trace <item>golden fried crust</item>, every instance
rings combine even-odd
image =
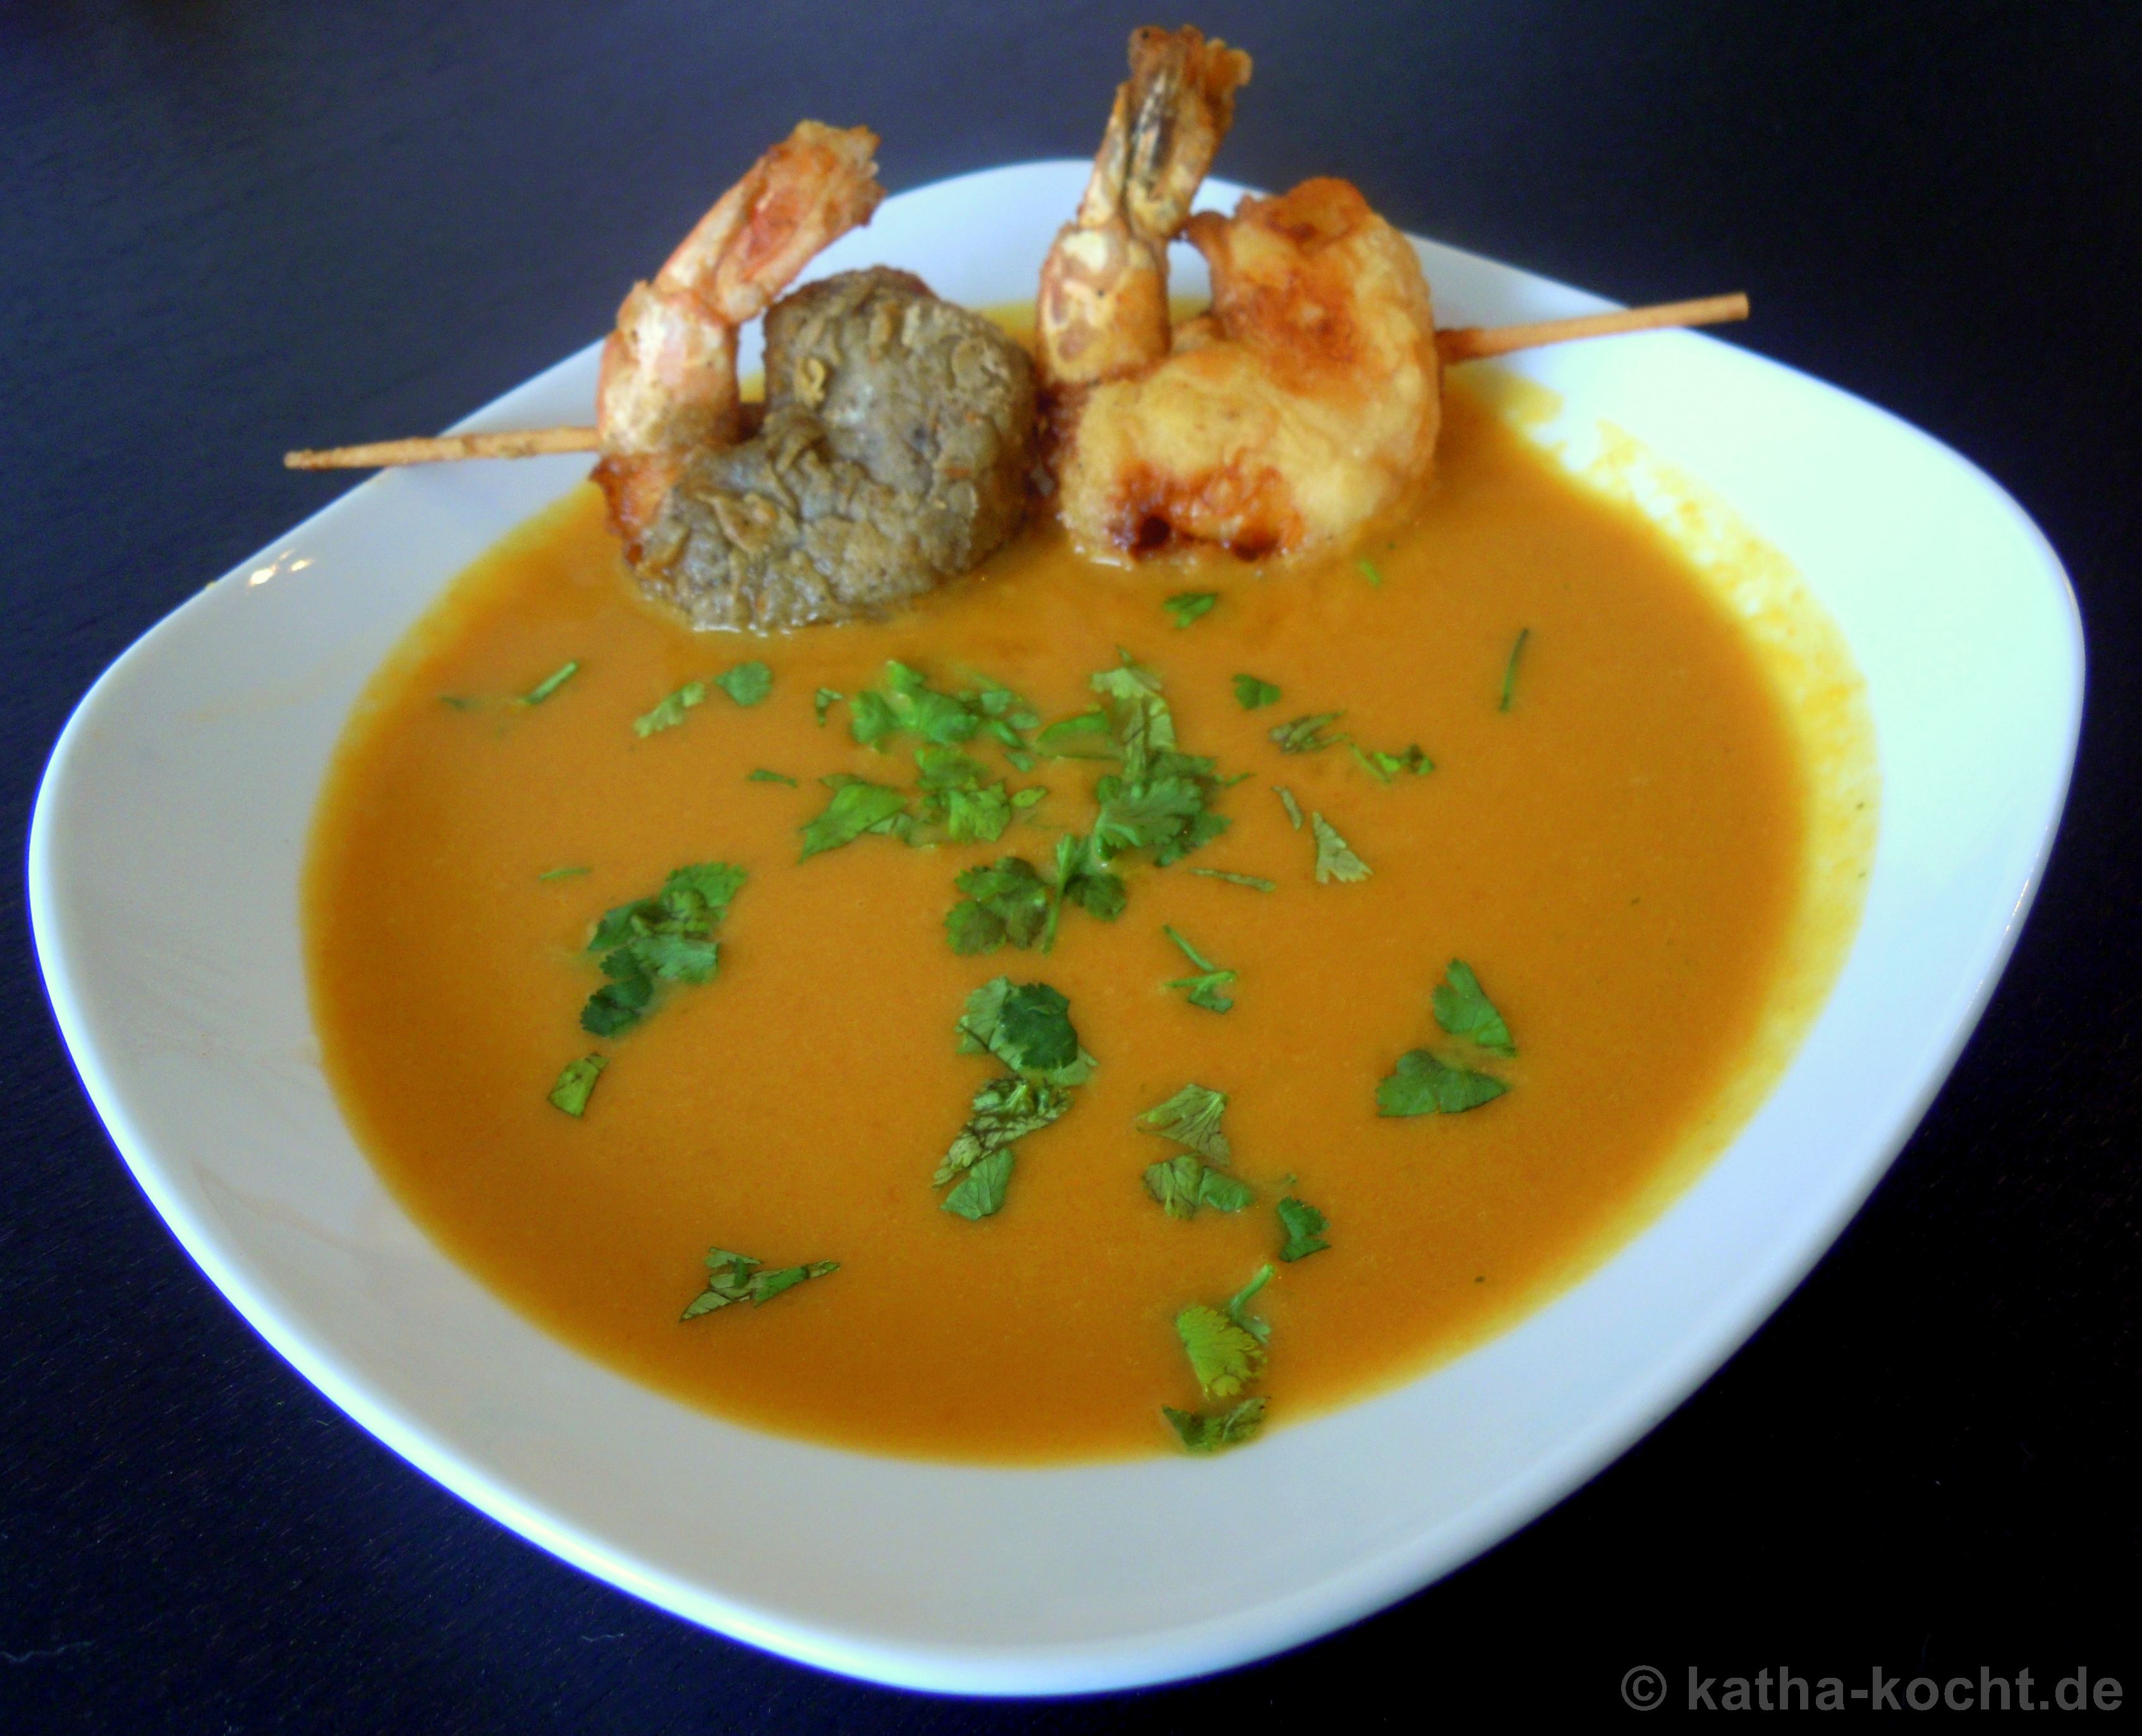
[[[1345,537],[1429,476],[1439,420],[1439,382],[1430,294],[1410,245],[1346,181],[1318,179],[1273,199],[1246,198],[1231,218],[1206,213],[1190,219],[1187,234],[1211,265],[1215,295],[1212,313],[1184,325],[1169,359],[1133,377],[1105,382],[1086,392],[1060,457],[1061,512],[1074,538],[1091,551],[1139,555],[1182,540],[1220,544],[1246,556],[1294,552]]]

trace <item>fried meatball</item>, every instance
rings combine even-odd
[[[644,589],[682,610],[697,628],[777,629],[878,614],[971,569],[1014,533],[1024,515],[1034,450],[1037,387],[1027,352],[990,320],[935,297],[917,277],[881,268],[841,274],[802,288],[766,314],[767,408],[758,431],[739,444],[693,453],[633,558]]]

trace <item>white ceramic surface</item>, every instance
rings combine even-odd
[[[584,1360],[511,1311],[417,1231],[353,1142],[318,1064],[299,937],[300,862],[321,775],[362,683],[458,568],[584,473],[584,459],[412,471],[368,481],[162,621],[105,673],[67,726],[41,789],[28,860],[35,933],[52,1000],[89,1093],[144,1191],[200,1266],[274,1346],[337,1404],[419,1467],[538,1544],[634,1593],[741,1639],[827,1668],[924,1688],[1009,1694],[1103,1689],[1210,1671],[1314,1637],[1408,1593],[1505,1536],[1621,1452],[1735,1349],[1822,1254],[1919,1118],[1986,1001],[2031,899],[2063,799],[2081,705],[2082,653],[2075,605],[2055,555],[2002,491],[1952,451],[1865,403],[1716,342],[1676,333],[1541,352],[1514,365],[1564,395],[1572,417],[1608,417],[1715,489],[1792,560],[1843,629],[1868,684],[1883,767],[1883,828],[1862,930],[1838,985],[1788,1073],[1739,1139],[1661,1218],[1588,1280],[1476,1352],[1406,1386],[1227,1455],[1049,1470],[991,1470],[871,1458],[727,1426]],[[819,273],[879,260],[920,270],[940,293],[973,304],[1021,298],[1086,169],[1058,162],[991,170],[901,196],[818,262]],[[1424,243],[1445,323],[1550,317],[1606,305],[1547,280]],[[590,418],[592,348],[498,401],[466,426],[502,428]]]

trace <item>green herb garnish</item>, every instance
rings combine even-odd
[[[521,698],[518,703],[524,706],[531,707],[541,704],[580,671],[580,663],[575,659],[566,662]]]
[[[1139,1126],[1187,1147],[1212,1161],[1225,1164],[1231,1157],[1230,1143],[1219,1125],[1229,1100],[1225,1093],[1192,1083],[1137,1118]]]
[[[1506,1021],[1486,996],[1473,970],[1462,960],[1453,959],[1447,968],[1444,981],[1434,989],[1431,999],[1434,1015],[1443,1029],[1452,1035],[1468,1038],[1480,1048],[1508,1058],[1517,1054]]]
[[[822,1261],[767,1270],[754,1258],[717,1247],[709,1250],[704,1262],[709,1273],[704,1290],[688,1304],[679,1319],[687,1321],[737,1303],[748,1302],[756,1307],[807,1280],[826,1276],[839,1270],[839,1262]]]
[[[1304,820],[1302,811],[1291,792],[1284,787],[1275,787],[1275,792],[1288,816],[1293,829],[1298,831],[1302,829]]]
[[[1008,856],[994,863],[969,868],[955,879],[955,888],[965,896],[948,912],[944,922],[952,950],[964,955],[987,953],[1006,943],[1022,949],[1032,947],[1044,935],[1054,906],[1054,890],[1026,860]]]
[[[1276,882],[1263,877],[1236,872],[1196,866],[1189,870],[1192,874],[1212,878],[1261,891],[1268,892],[1276,890]]]
[[[1201,1206],[1231,1215],[1255,1202],[1255,1189],[1236,1177],[1207,1164],[1188,1152],[1148,1166],[1143,1173],[1144,1184],[1149,1194],[1170,1216],[1185,1221],[1193,1217]]]
[[[800,828],[803,841],[799,862],[823,851],[844,846],[868,833],[899,835],[913,821],[907,811],[907,799],[902,792],[841,773],[819,780],[834,792],[826,809]]]
[[[1335,881],[1345,883],[1357,882],[1369,877],[1372,871],[1319,811],[1310,816],[1315,841],[1315,877],[1319,885]]]
[[[1079,1046],[1064,997],[1046,984],[1014,984],[1001,976],[973,991],[956,1025],[960,1053],[989,1053],[1011,1071],[988,1082],[975,1092],[970,1115],[932,1178],[932,1186],[955,1184],[941,1203],[943,1209],[975,1221],[993,1215],[1003,1206],[1014,1165],[1013,1142],[1050,1124],[1069,1110],[1071,1090],[1088,1080],[1096,1063]]]
[[[1384,581],[1384,575],[1374,562],[1365,558],[1356,560],[1355,565],[1358,571],[1375,587],[1380,588]]]
[[[561,1111],[577,1118],[583,1116],[596,1081],[609,1063],[607,1058],[598,1053],[591,1053],[566,1064],[548,1096],[549,1101]]]
[[[1237,979],[1238,973],[1218,967],[1201,955],[1179,932],[1165,924],[1162,930],[1202,974],[1168,981],[1164,986],[1185,989],[1189,1004],[1222,1013],[1231,1009],[1234,1003],[1222,991]]]
[[[761,703],[770,693],[773,683],[773,673],[765,663],[754,660],[738,664],[714,679],[713,684],[722,688],[738,707],[750,707]]]
[[[1264,1347],[1255,1336],[1217,1309],[1205,1304],[1194,1304],[1177,1313],[1175,1327],[1201,1389],[1209,1397],[1226,1398],[1238,1393],[1262,1372],[1267,1357]]]
[[[816,690],[813,700],[813,707],[816,721],[821,727],[826,724],[831,707],[844,699],[846,696],[839,690],[822,687]]]
[[[1400,1056],[1394,1072],[1379,1084],[1376,1096],[1379,1114],[1389,1117],[1463,1112],[1492,1101],[1510,1088],[1504,1079],[1420,1048]],[[1434,1018],[1443,1030],[1484,1052],[1507,1058],[1517,1053],[1507,1023],[1485,994],[1474,972],[1463,961],[1454,959],[1430,997]]]
[[[542,872],[537,877],[539,881],[548,882],[585,875],[593,870],[589,867],[579,866],[562,866]]]
[[[597,924],[586,949],[600,954],[600,969],[610,981],[589,998],[581,1015],[582,1028],[598,1036],[614,1036],[632,1028],[651,1011],[662,984],[703,984],[713,979],[718,967],[718,947],[712,935],[748,876],[741,867],[719,862],[686,866],[672,871],[657,895],[613,907]]]
[[[1340,744],[1350,738],[1345,735],[1326,736],[1322,732],[1330,724],[1345,714],[1341,711],[1332,711],[1323,713],[1303,716],[1271,729],[1268,733],[1282,753],[1300,754],[1320,751]]]
[[[1281,696],[1281,688],[1252,674],[1237,673],[1232,677],[1233,689],[1239,704],[1244,710],[1251,710],[1277,702]]]
[[[1513,705],[1521,655],[1529,639],[1529,628],[1521,629],[1513,645],[1507,661],[1503,679],[1498,710],[1503,713],[1510,712]]]
[[[1176,1319],[1177,1331],[1202,1391],[1208,1398],[1232,1398],[1264,1370],[1271,1328],[1266,1321],[1248,1312],[1251,1301],[1273,1276],[1274,1269],[1267,1263],[1221,1309],[1198,1304],[1180,1311]]]
[[[1322,1235],[1329,1224],[1325,1214],[1291,1195],[1282,1197],[1276,1204],[1276,1210],[1286,1239],[1278,1257],[1283,1261],[1294,1262],[1330,1246]]]
[[[1349,744],[1356,760],[1382,783],[1389,786],[1399,774],[1406,772],[1423,777],[1435,769],[1434,762],[1416,743],[1409,746],[1401,752],[1365,752],[1356,744]]]
[[[1178,629],[1186,628],[1212,610],[1219,600],[1219,594],[1210,592],[1185,592],[1167,598],[1163,605]]]
[[[748,774],[746,782],[777,783],[792,789],[800,787],[798,780],[787,775],[762,767],[755,769]]]
[[[1138,1117],[1136,1124],[1189,1149],[1148,1166],[1143,1176],[1148,1191],[1171,1217],[1188,1220],[1202,1206],[1231,1214],[1254,1202],[1255,1190],[1223,1170],[1231,1156],[1229,1143],[1219,1124],[1227,1102],[1225,1094],[1192,1083]]]
[[[1379,1084],[1376,1095],[1379,1115],[1394,1117],[1435,1113],[1454,1114],[1478,1107],[1504,1094],[1509,1087],[1503,1080],[1471,1069],[1447,1063],[1426,1049],[1415,1049],[1400,1056],[1394,1072]]]
[[[1107,713],[1097,708],[1051,723],[1034,737],[1034,747],[1051,757],[1073,758],[1105,758],[1113,757],[1105,752],[1085,752],[1065,746],[1086,736],[1108,737],[1110,722]]]
[[[904,732],[938,746],[956,746],[972,738],[982,725],[982,713],[959,696],[931,688],[920,672],[898,661],[886,663],[885,687],[856,693],[851,706],[851,730],[856,742],[881,749],[890,738]]]
[[[1162,1406],[1162,1413],[1178,1436],[1186,1451],[1202,1457],[1246,1443],[1256,1437],[1261,1428],[1268,1401],[1263,1396],[1247,1398],[1222,1413],[1187,1413],[1170,1407]]]
[[[652,709],[634,720],[633,728],[642,740],[654,733],[677,727],[684,722],[688,710],[703,703],[707,694],[707,684],[703,681],[693,681],[663,698]]]
[[[983,766],[956,748],[925,743],[916,750],[921,796],[918,809],[922,821],[942,826],[952,841],[995,841],[1013,818],[1014,800],[1002,779],[987,782]],[[1019,796],[1045,794],[1021,791]]]

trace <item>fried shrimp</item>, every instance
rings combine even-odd
[[[1234,91],[1249,81],[1252,63],[1246,54],[1187,26],[1176,32],[1141,27],[1130,38],[1131,79],[1118,86],[1106,133],[1076,218],[1059,234],[1044,264],[1037,305],[1037,337],[1044,381],[1052,388],[1087,385],[1148,367],[1170,353],[1166,247],[1183,229],[1192,200],[1231,122]]]
[[[1060,236],[1042,274],[1042,367],[1053,397],[1060,515],[1075,541],[1090,554],[1137,557],[1181,543],[1218,544],[1246,557],[1296,553],[1340,540],[1386,510],[1430,472],[1439,422],[1439,372],[1430,292],[1411,246],[1345,180],[1315,179],[1276,198],[1245,198],[1232,217],[1184,215],[1225,127],[1231,101],[1212,101],[1208,49],[1188,30],[1163,55],[1144,31],[1132,38],[1133,80],[1120,90],[1079,219]],[[1207,259],[1213,284],[1211,310],[1168,332],[1163,268],[1152,262],[1171,219]],[[1121,224],[1094,190],[1125,189]]]
[[[596,418],[605,456],[596,471],[619,533],[634,555],[689,452],[705,445],[733,443],[746,432],[737,371],[738,332],[768,307],[811,259],[849,229],[868,221],[883,196],[873,162],[878,137],[866,128],[835,129],[807,120],[769,150],[708,210],[649,282],[636,283],[626,298],[600,358]]]

